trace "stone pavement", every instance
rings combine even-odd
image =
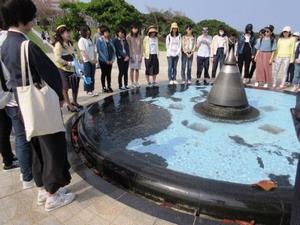
[[[123,189],[113,197],[102,192],[91,186],[76,173],[72,169],[72,183],[68,186],[69,190],[78,194],[75,202],[67,206],[49,213],[45,212],[43,208],[36,205],[36,199],[37,189],[22,190],[19,178],[19,169],[7,172],[3,171],[0,165],[0,225],[30,225],[34,224],[39,225],[168,225],[175,224],[160,219],[142,212],[119,201],[126,193]],[[86,105],[104,98],[108,94],[102,94],[98,97],[88,97],[83,91],[82,85],[80,88],[79,103]],[[167,81],[167,66],[165,52],[160,55],[161,71],[161,75],[159,75],[159,82]],[[117,69],[115,64],[112,75],[113,88],[117,90]],[[100,92],[100,71],[97,69],[96,80],[96,90]],[[140,76],[140,84],[146,84],[143,66]],[[63,111],[65,120],[69,119],[71,115],[64,107]],[[200,222],[196,218],[188,224],[208,224]],[[108,187],[113,187],[105,181],[99,178],[99,182],[101,182]],[[194,59],[193,72],[193,77],[195,77],[196,64]],[[181,69],[179,64],[178,69]]]

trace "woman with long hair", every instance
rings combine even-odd
[[[176,81],[177,71],[177,66],[180,54],[181,54],[181,35],[179,32],[179,28],[177,24],[178,23],[172,23],[170,30],[170,33],[167,35],[166,40],[167,57],[168,63],[168,72],[169,84],[178,84],[177,79]]]
[[[255,50],[256,39],[255,35],[253,31],[253,25],[251,24],[247,24],[245,28],[245,32],[240,36],[237,46],[237,50],[238,64],[241,75],[243,72],[243,66],[244,68],[244,83],[250,83],[252,78],[250,74],[250,65],[252,60],[255,56],[256,51]]]
[[[255,86],[257,87],[261,85],[263,85],[264,88],[268,88],[269,84],[273,83],[272,82],[272,61],[274,53],[276,49],[275,35],[273,33],[274,27],[271,25],[264,28],[261,38],[257,40],[255,47],[256,51],[256,55],[254,60],[256,63],[256,79]]]
[[[280,70],[283,69],[283,76],[281,80],[279,88],[281,89],[285,88],[285,84],[289,65],[294,62],[295,56],[294,52],[295,50],[295,41],[293,37],[291,35],[291,27],[287,26],[283,28],[283,29],[279,39],[277,43],[277,48],[274,55],[274,71],[273,84],[273,88],[276,88],[277,86],[278,81],[280,80],[279,75]]]
[[[130,32],[127,37],[127,41],[129,46],[129,51],[130,59],[129,63],[130,71],[130,78],[131,84],[133,88],[137,87],[137,89],[140,85],[139,84],[139,70],[141,69],[141,65],[143,56],[143,41],[141,36],[139,27],[136,25],[132,25],[130,29]]]
[[[75,57],[75,50],[72,43],[70,29],[65,25],[61,25],[57,27],[53,45],[54,45],[54,59],[60,73],[61,78],[63,86],[63,91],[64,99],[67,105],[67,109],[71,112],[77,112],[83,107],[77,103],[77,99],[78,95],[80,78],[77,77],[75,73],[75,69],[72,63]],[[68,92],[72,88],[72,94],[73,100],[71,103]]]
[[[82,26],[80,29],[80,33],[81,37],[78,42],[78,47],[80,51],[82,57],[84,69],[84,73],[86,77],[90,78],[90,82],[88,84],[84,82],[84,91],[86,91],[87,95],[92,96],[98,96],[98,93],[94,92],[95,86],[95,78],[96,66],[97,62],[96,57],[95,47],[91,38],[91,30],[89,26]]]

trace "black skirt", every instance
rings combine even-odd
[[[151,54],[149,58],[150,59],[145,59],[146,75],[151,76],[159,74],[159,62],[157,54]]]

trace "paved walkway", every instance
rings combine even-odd
[[[34,224],[47,225],[121,225],[168,225],[173,224],[153,216],[148,215],[140,211],[130,207],[118,201],[125,192],[120,193],[120,195],[113,198],[94,188],[87,183],[77,174],[72,171],[72,182],[69,187],[69,190],[77,194],[77,198],[74,203],[50,213],[46,213],[43,208],[36,205],[36,200],[37,188],[23,191],[19,179],[19,169],[8,172],[2,171],[2,165],[0,168],[0,225],[30,225]],[[88,97],[80,86],[79,102],[86,105],[104,98],[108,94],[102,94],[98,97]],[[160,55],[161,68],[161,74],[158,81],[162,82],[167,80],[166,72],[167,68],[165,52]],[[117,89],[117,69],[115,64],[112,75],[113,84],[113,88]],[[100,92],[100,71],[97,69],[96,80],[96,90]],[[144,67],[141,72],[140,84],[145,84]],[[63,108],[65,120],[69,119],[71,115]],[[193,71],[193,77],[195,77],[195,72],[196,66],[194,60]],[[104,185],[108,185],[107,183],[99,178]],[[195,220],[193,224],[198,224]]]

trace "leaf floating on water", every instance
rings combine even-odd
[[[269,180],[263,180],[257,183],[258,184],[253,184],[252,187],[257,187],[265,191],[270,191],[274,189],[278,188],[278,186],[276,182]]]

